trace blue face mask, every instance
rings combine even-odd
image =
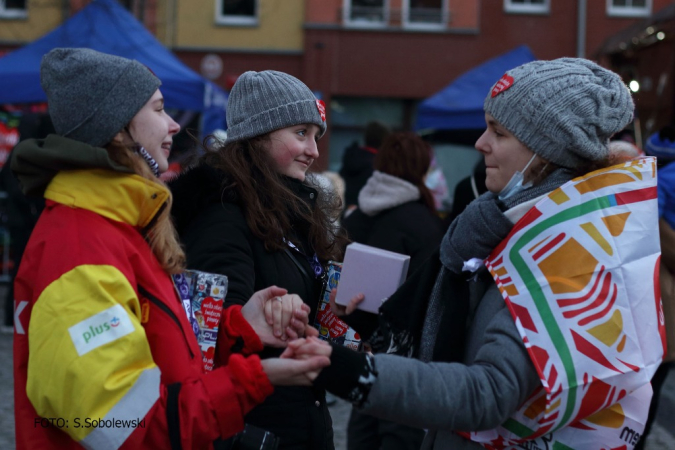
[[[498,196],[499,200],[505,200],[522,191],[527,189],[531,187],[533,183],[530,181],[524,184],[523,182],[524,178],[524,174],[536,156],[535,153],[524,168],[520,171],[516,171],[505,187],[500,191]]]

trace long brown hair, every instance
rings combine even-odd
[[[167,202],[153,220],[148,229],[144,230],[145,236],[154,254],[165,271],[171,274],[180,273],[185,269],[185,255],[179,243],[177,235],[170,216],[172,198],[170,193]],[[167,186],[155,176],[148,165],[141,156],[135,153],[123,144],[113,141],[106,148],[110,156],[114,161],[127,167],[136,174],[152,182]]]
[[[573,169],[574,176],[579,177],[595,171],[609,167],[626,162],[626,160],[619,154],[615,154],[611,153],[604,158],[600,160],[594,161],[590,161]]]
[[[286,248],[285,238],[302,248],[302,243],[297,240],[293,226],[296,220],[307,225],[306,236],[307,242],[322,261],[341,260],[345,246],[348,241],[343,231],[339,230],[336,223],[341,211],[341,199],[336,195],[311,182],[309,175],[304,183],[319,191],[317,201],[312,206],[299,197],[284,183],[283,176],[277,173],[267,150],[271,144],[269,134],[250,139],[223,144],[219,139],[205,138],[204,145],[207,151],[203,158],[203,162],[222,171],[227,175],[223,195],[233,194],[242,209],[248,226],[253,235],[263,241],[267,251],[278,251]]]
[[[418,188],[423,202],[432,212],[436,212],[433,196],[424,181],[431,163],[431,147],[417,135],[411,132],[396,132],[387,137],[380,148],[374,161],[374,169],[409,182]]]

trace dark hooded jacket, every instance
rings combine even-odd
[[[414,185],[404,180],[376,170],[359,194],[359,207],[342,222],[352,241],[411,256],[408,275],[412,274],[438,247],[443,236],[440,219],[420,200],[420,190]]]

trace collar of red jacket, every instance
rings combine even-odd
[[[86,170],[73,170],[60,172],[52,179],[45,192],[45,198],[71,207],[87,209],[107,218],[134,226],[143,228],[147,226],[159,211],[170,196],[169,191],[159,183],[146,179],[138,175],[121,173],[102,169],[90,169]]]

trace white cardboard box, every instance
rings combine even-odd
[[[366,296],[357,308],[372,313],[377,313],[381,304],[391,296],[406,279],[410,257],[405,255],[357,243],[352,243],[347,246],[336,297],[336,303],[346,306],[355,295],[362,293]]]

